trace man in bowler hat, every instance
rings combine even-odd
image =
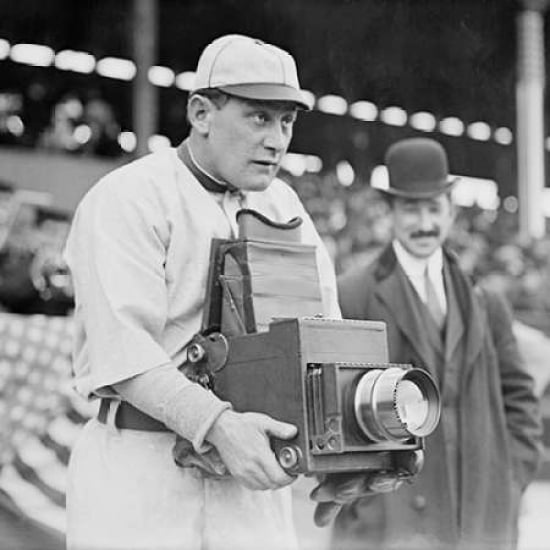
[[[346,505],[337,519],[333,539],[334,548],[458,549],[493,550],[512,549],[516,546],[518,507],[521,494],[534,475],[540,456],[540,418],[532,380],[525,369],[513,334],[511,313],[506,304],[497,294],[473,285],[444,244],[456,217],[451,192],[457,180],[449,177],[447,156],[442,146],[432,139],[414,138],[396,142],[387,150],[386,163],[389,174],[389,188],[384,191],[393,225],[393,239],[372,265],[354,267],[338,280],[340,304],[344,318],[382,320],[387,324],[390,361],[409,364],[427,370],[437,380],[442,398],[442,412],[439,427],[426,441],[424,468],[414,483],[404,485],[396,492]]]

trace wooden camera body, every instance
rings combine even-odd
[[[211,388],[219,397],[232,403],[235,410],[242,412],[261,412],[298,427],[297,437],[288,441],[272,439],[272,447],[282,466],[290,472],[309,474],[391,468],[396,452],[422,449],[423,437],[435,429],[439,418],[439,395],[436,385],[427,373],[410,365],[388,363],[386,327],[384,322],[331,319],[322,316],[322,303],[314,247],[301,244],[294,239],[282,241],[262,232],[260,240],[246,237],[233,240],[214,239],[212,243],[208,289],[202,331],[188,346],[186,374]]]

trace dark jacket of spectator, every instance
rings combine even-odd
[[[501,550],[514,548],[517,540],[517,520],[520,495],[535,473],[540,457],[540,419],[532,381],[522,362],[512,330],[512,319],[508,307],[497,294],[475,290],[450,253],[444,252],[445,285],[454,287],[454,296],[449,302],[446,335],[439,345],[431,337],[412,287],[389,246],[372,266],[355,268],[339,279],[340,304],[344,318],[379,320],[387,322],[390,361],[410,364],[428,370],[438,382],[442,397],[442,413],[438,429],[426,439],[424,469],[413,484],[404,486],[394,493],[380,496],[343,509],[335,524],[334,548],[454,549],[458,548],[495,549]]]

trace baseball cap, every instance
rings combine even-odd
[[[217,38],[205,48],[198,61],[193,92],[208,88],[216,88],[229,94],[248,99],[271,101],[290,101],[307,110],[311,108],[299,84],[296,65],[292,55],[278,47],[244,35],[232,34]]]

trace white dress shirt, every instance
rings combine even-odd
[[[394,240],[392,244],[398,261],[423,303],[427,303],[426,291],[424,281],[424,275],[427,267],[429,277],[434,287],[442,311],[446,316],[447,310],[447,303],[444,285],[443,274],[443,258],[442,249],[438,248],[428,259],[420,259],[412,255],[401,245],[399,241]]]

